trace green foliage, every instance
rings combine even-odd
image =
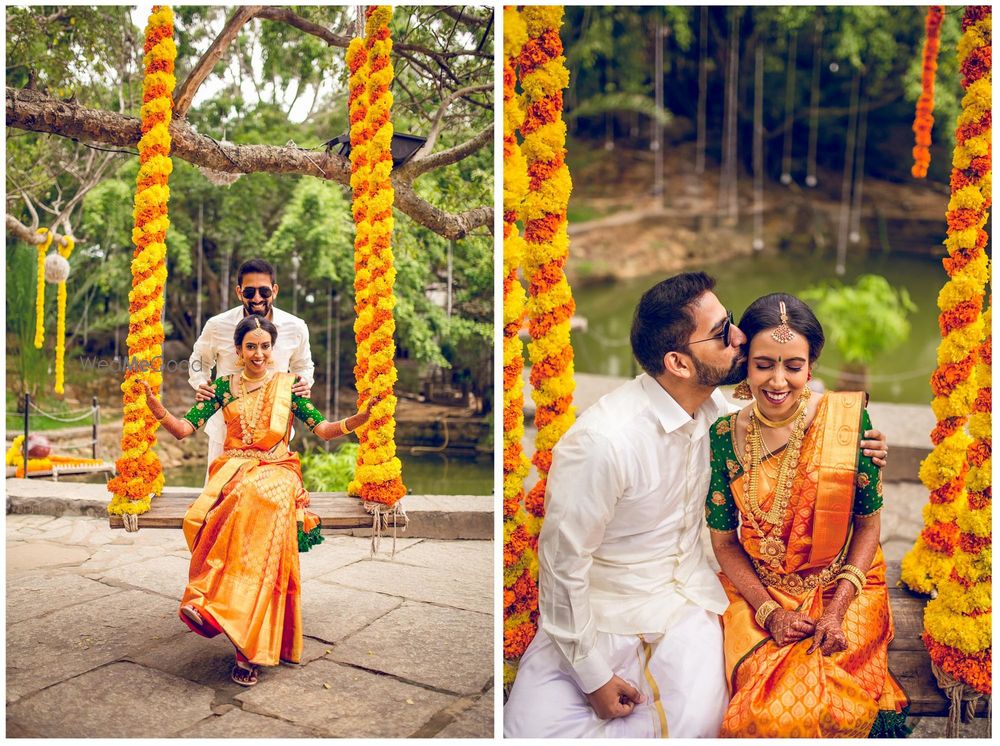
[[[301,455],[304,484],[308,491],[342,492],[347,490],[348,485],[354,477],[359,446],[355,443],[347,442],[339,446],[336,451],[315,450]]]
[[[910,329],[909,314],[917,310],[905,288],[895,289],[885,277],[870,274],[860,276],[853,286],[835,282],[813,287],[799,295],[803,300],[812,301],[813,309],[824,328],[827,337],[848,364],[869,365],[881,354],[899,347],[909,338]]]

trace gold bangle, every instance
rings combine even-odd
[[[857,597],[862,591],[863,586],[860,580],[850,572],[841,572],[837,577],[838,581],[842,579],[847,581],[854,586],[856,592],[854,597]]]
[[[858,567],[854,565],[848,564],[842,565],[842,571],[850,572],[863,582],[865,582],[867,578],[867,573],[863,571]]]
[[[775,600],[768,600],[761,604],[756,611],[755,616],[755,621],[762,629],[766,629],[765,624],[770,615],[781,607]]]
[[[162,422],[169,413],[170,412],[165,410],[162,416],[156,416],[154,412],[154,417],[158,422]]]
[[[345,417],[338,423],[342,430],[342,434],[345,435],[349,434],[354,431],[348,427],[347,422],[349,418]]]

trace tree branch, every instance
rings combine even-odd
[[[490,21],[490,17],[479,16],[466,6],[461,6],[457,7],[451,6],[441,7],[441,12],[456,20],[474,27],[483,27]]]
[[[431,170],[455,163],[470,155],[486,145],[492,143],[494,131],[492,123],[466,142],[426,157],[409,161],[395,172],[401,177],[413,181],[418,176]]]
[[[180,118],[185,117],[197,90],[211,72],[244,25],[256,16],[263,6],[244,6],[239,8],[227,22],[222,31],[198,61],[185,81],[176,92],[173,111],[173,116]]]
[[[25,225],[12,215],[6,214],[6,226],[8,233],[25,243],[31,245],[39,245],[43,243],[45,239],[44,234],[38,233],[31,228]],[[53,231],[53,241],[56,245],[65,246],[65,236]]]
[[[415,156],[415,158],[422,158],[428,155],[432,152],[437,139],[440,133],[443,122],[444,115],[449,107],[455,100],[476,92],[491,91],[494,87],[490,84],[471,86],[460,89],[452,93],[443,100],[438,109],[434,118],[431,129],[428,135],[427,140]]]
[[[338,154],[317,152],[295,147],[223,144],[194,131],[186,121],[174,119],[170,127],[172,142],[171,155],[195,165],[230,173],[251,173],[298,174],[322,177],[347,186],[350,182],[350,165],[348,159]],[[14,128],[57,135],[76,140],[112,146],[136,146],[141,136],[141,124],[138,119],[111,112],[96,110],[52,98],[34,90],[22,90],[6,87],[6,125]],[[399,209],[419,223],[448,238],[460,238],[476,227],[487,225],[492,228],[493,207],[476,208],[461,214],[450,214],[432,206],[412,190],[412,180],[429,170],[456,162],[477,150],[492,139],[492,126],[466,143],[406,165],[394,174],[397,195],[406,194],[396,202]]]

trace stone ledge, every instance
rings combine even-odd
[[[493,540],[493,496],[437,495],[408,495],[400,502],[409,519],[406,531],[399,534],[408,538]],[[11,478],[6,480],[6,513],[49,515],[53,516],[78,515],[107,518],[107,508],[110,498],[105,485],[61,482],[57,483],[41,479],[21,479]],[[189,487],[166,487],[163,495],[196,497],[197,493]],[[350,533],[357,536],[370,535],[369,529],[352,529]],[[337,493],[314,493],[318,495],[332,495]]]

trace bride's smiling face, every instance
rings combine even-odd
[[[273,343],[270,334],[263,329],[256,329],[247,333],[244,337],[238,352],[244,363],[244,369],[250,377],[259,377],[265,373],[271,360]]]
[[[797,406],[799,397],[807,384],[810,370],[808,341],[803,333],[795,332],[794,339],[781,343],[772,338],[773,327],[757,333],[750,342],[748,356],[748,369],[747,380],[761,413],[770,419],[779,420],[791,415]]]

